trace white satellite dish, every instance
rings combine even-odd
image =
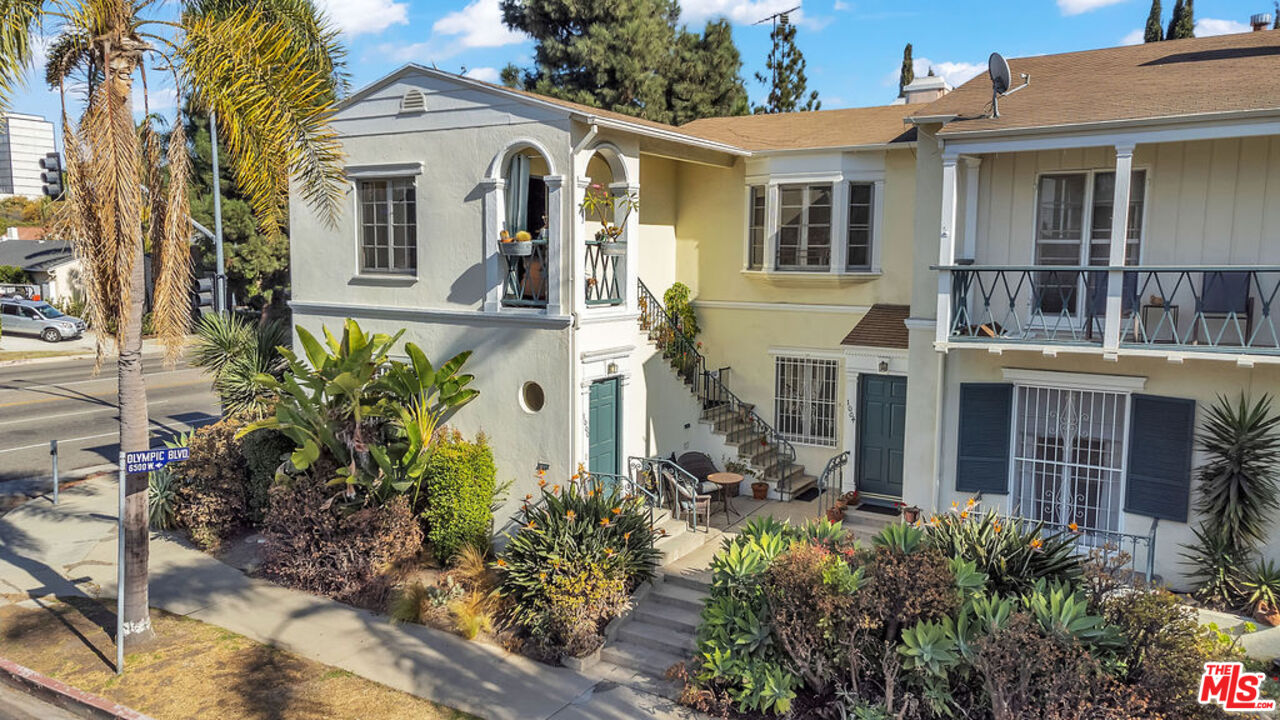
[[[998,118],[999,114],[998,101],[1000,97],[1008,95],[1029,85],[1029,75],[1025,73],[1021,74],[1023,84],[1015,88],[1010,89],[1012,74],[1007,61],[998,52],[993,52],[989,58],[989,74],[992,84],[992,91],[993,95],[992,104],[993,117]]]

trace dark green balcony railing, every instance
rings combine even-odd
[[[586,304],[589,306],[622,304],[624,298],[624,286],[622,269],[626,244],[622,242],[607,242],[599,240],[587,240],[586,245],[585,263],[586,277],[585,284]]]
[[[543,307],[547,306],[549,269],[548,256],[548,241],[544,239],[534,239],[532,253],[527,256],[501,256],[506,265],[506,271],[504,282],[503,305],[517,307]]]

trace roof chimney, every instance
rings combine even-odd
[[[942,77],[930,75],[925,77],[918,77],[903,88],[903,97],[906,104],[922,104],[932,102],[940,98],[952,89]]]
[[[1266,30],[1271,27],[1273,19],[1272,15],[1268,13],[1259,13],[1251,16],[1250,23],[1254,32]]]

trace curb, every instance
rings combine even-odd
[[[88,720],[153,720],[149,716],[95,695],[77,689],[60,681],[50,678],[4,658],[0,658],[0,681]]]

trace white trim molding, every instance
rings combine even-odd
[[[1100,390],[1127,393],[1143,391],[1147,378],[1142,376],[1133,376],[1067,372],[1047,371],[1012,368],[1003,368],[1003,380],[1019,385],[1073,389],[1077,390],[1096,391]]]
[[[345,166],[344,173],[350,179],[376,179],[398,177],[406,177],[420,175],[423,170],[423,164],[419,161],[407,162],[349,165]]]
[[[749,310],[758,311],[851,314],[864,314],[870,310],[870,306],[856,305],[809,304],[797,303],[776,303],[741,301],[715,300],[694,300],[693,304],[695,308]]]
[[[845,358],[845,353],[839,350],[833,350],[818,348],[804,348],[790,347],[770,346],[766,352],[772,356],[782,356],[807,359],[839,360]]]
[[[389,319],[421,323],[458,324],[472,326],[522,326],[538,329],[564,329],[570,326],[573,317],[567,315],[550,315],[541,311],[519,312],[512,310],[500,313],[488,313],[477,310],[432,309],[344,303],[300,301],[294,300],[288,304],[296,313],[327,316]]]

